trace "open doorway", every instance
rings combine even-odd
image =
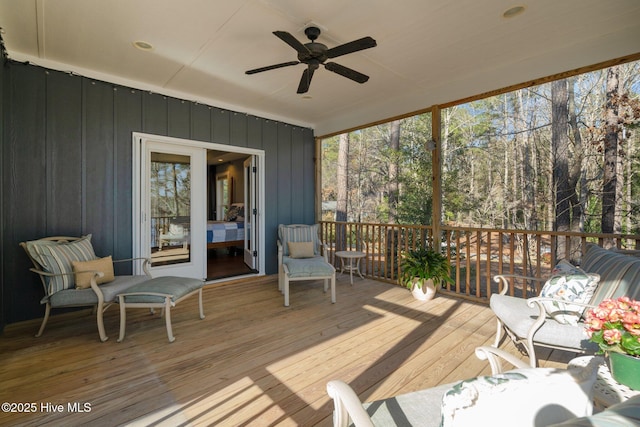
[[[152,259],[151,271],[153,276],[174,275],[202,278],[212,281],[245,275],[264,274],[264,244],[263,233],[264,219],[260,214],[264,208],[262,170],[264,163],[264,153],[260,150],[143,134],[134,133],[134,256],[148,257]]]
[[[254,212],[252,197],[255,197],[256,189],[252,178],[246,172],[246,163],[251,162],[254,156],[243,153],[238,153],[219,150],[207,150],[208,184],[207,245],[207,280],[214,280],[248,274],[256,273],[255,265],[244,256],[247,251],[254,252],[253,247],[257,238],[254,234],[256,228],[251,218]]]

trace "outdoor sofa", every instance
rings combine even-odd
[[[583,315],[589,307],[595,306],[605,299],[627,296],[633,299],[640,299],[640,258],[622,253],[616,250],[608,250],[594,244],[588,244],[579,268],[571,266],[564,260],[557,264],[574,270],[570,272],[554,272],[551,278],[539,278],[510,275],[498,275],[493,279],[500,284],[500,293],[491,295],[490,306],[497,318],[497,328],[494,346],[498,347],[505,334],[509,337],[528,354],[532,368],[538,364],[534,347],[538,346],[580,353],[592,354],[598,351],[597,345],[589,340],[586,334]],[[527,299],[508,295],[511,280],[520,279],[550,283],[555,277],[565,281],[565,290],[567,281],[563,278],[562,274],[570,274],[572,278],[585,275],[592,279],[588,293],[572,295],[577,299],[571,301],[542,296]]]

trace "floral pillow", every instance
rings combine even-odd
[[[441,413],[441,427],[455,427],[489,425],[493,427],[534,426],[544,426],[565,421],[577,417],[592,415],[592,388],[596,379],[597,363],[592,363],[584,367],[576,367],[569,370],[549,368],[531,368],[515,370],[492,376],[482,376],[460,382],[456,384],[443,395]]]
[[[585,309],[585,307],[569,303],[576,302],[585,304],[589,302],[596,289],[600,279],[599,274],[590,274],[562,259],[552,270],[552,275],[547,281],[541,290],[540,297],[554,298],[556,301],[544,301],[543,304],[550,316],[560,323],[564,324],[577,325]]]

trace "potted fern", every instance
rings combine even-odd
[[[424,301],[432,299],[436,293],[436,289],[447,283],[454,283],[451,277],[450,264],[446,256],[429,248],[424,248],[420,247],[406,252],[402,254],[400,283],[412,291],[415,298]]]

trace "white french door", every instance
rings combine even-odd
[[[207,152],[212,150],[247,154],[249,162],[244,164],[245,234],[244,261],[258,274],[264,274],[265,255],[264,240],[264,187],[265,153],[261,150],[133,132],[133,257],[149,257],[153,261],[151,271],[153,276],[176,275],[201,279],[207,277],[207,181]],[[134,263],[137,269],[133,273],[142,274],[141,269]],[[227,186],[231,186],[231,178],[227,176]]]
[[[258,207],[258,190],[257,157],[252,155],[244,161],[244,189],[245,211],[245,222],[244,261],[247,266],[254,270],[258,269],[257,261],[258,257],[258,225],[257,217]]]
[[[206,278],[206,150],[200,147],[139,137],[136,144],[138,166],[136,180],[139,187],[139,195],[134,211],[134,229],[138,217],[137,239],[134,239],[134,256],[149,257],[152,261],[151,270],[152,276],[181,276],[202,279]]]

